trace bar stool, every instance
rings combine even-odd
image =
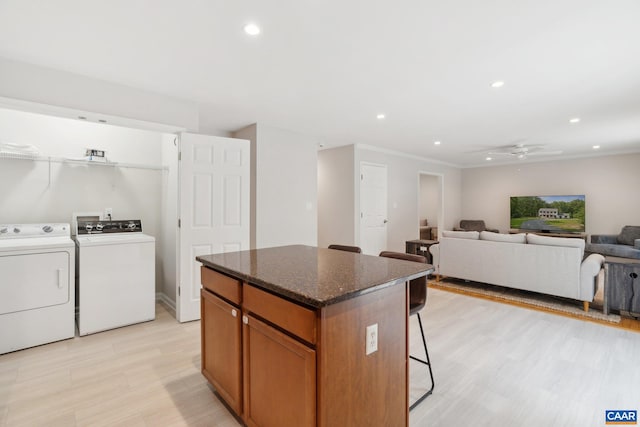
[[[410,410],[414,409],[415,407],[430,395],[432,394],[435,384],[422,323],[420,314],[420,310],[425,307],[427,295],[427,277],[425,276],[409,281],[409,316],[416,314],[418,319],[422,340],[426,357],[426,360],[421,359],[410,355],[410,358],[427,366],[431,384],[430,389],[420,396],[414,403],[410,405]],[[382,251],[379,256],[411,261],[426,263],[426,259],[424,256],[390,251]]]
[[[361,248],[356,246],[339,245],[335,244],[332,244],[327,247],[330,249],[340,250],[345,251],[357,253],[361,253]]]

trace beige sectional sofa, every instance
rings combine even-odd
[[[563,238],[543,236],[532,234],[500,234],[488,232],[476,232],[442,231],[443,235],[438,244],[430,246],[435,272],[439,275],[531,291],[583,301],[585,311],[593,300],[597,287],[597,278],[604,262],[604,256],[597,254],[591,254],[583,260],[585,244],[584,240],[577,238]]]

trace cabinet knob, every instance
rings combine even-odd
[[[237,311],[236,309],[232,309],[231,312],[231,313],[233,317],[237,317]]]
[[[249,320],[247,316],[245,315],[243,315],[242,318],[242,320],[244,324],[248,324]]]

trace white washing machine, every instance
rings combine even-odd
[[[132,220],[84,221],[78,220],[75,239],[77,248],[77,290],[78,308],[77,325],[81,336],[155,319],[155,237],[143,234],[141,220]]]
[[[75,333],[74,310],[75,245],[70,236],[70,224],[57,224],[0,224],[0,354],[74,337]]]

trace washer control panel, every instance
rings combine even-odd
[[[85,221],[78,220],[77,235],[126,233],[137,232],[142,232],[141,220],[107,220]]]

